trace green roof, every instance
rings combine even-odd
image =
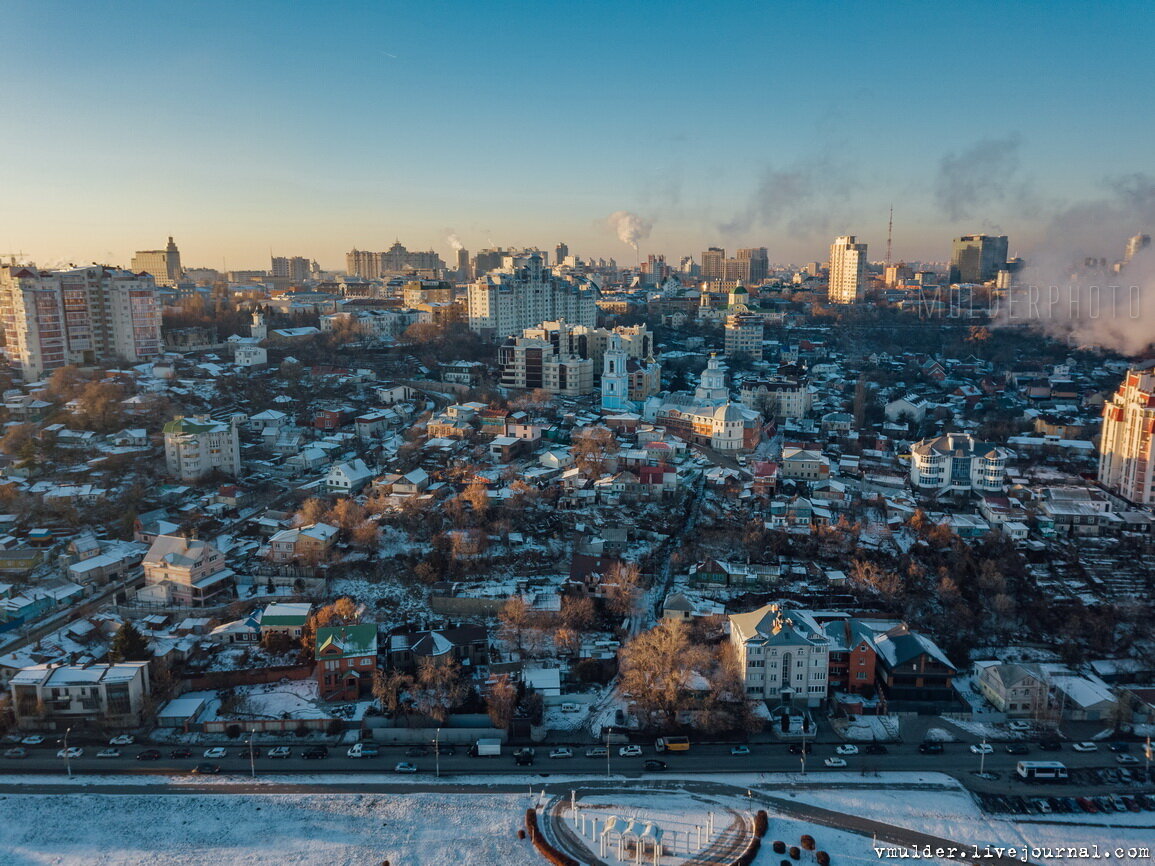
[[[163,434],[176,433],[198,433],[207,432],[215,429],[221,426],[216,422],[203,423],[186,418],[179,418],[165,424],[163,430]]]
[[[377,630],[376,623],[332,627],[321,627],[317,629],[315,640],[315,660],[331,659],[369,655],[377,653]]]

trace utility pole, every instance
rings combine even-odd
[[[63,741],[66,763],[67,773],[70,778],[72,777],[71,765],[70,761],[71,757],[68,744],[68,738],[71,732],[71,727],[66,729]]]
[[[440,725],[437,729],[434,742],[435,750],[435,775],[438,779],[440,775],[439,758],[439,740],[441,728]]]
[[[251,778],[255,778],[255,754],[253,748],[253,739],[255,735],[255,729],[251,729],[250,732],[248,748],[250,759]]]

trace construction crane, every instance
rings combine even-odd
[[[26,257],[26,253],[22,252],[8,253],[0,253],[0,260],[7,258],[10,265],[15,266],[18,257],[22,259]]]

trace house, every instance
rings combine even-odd
[[[252,645],[260,642],[262,636],[261,627],[261,611],[258,609],[243,618],[222,624],[212,629],[207,636],[210,642],[223,645]]]
[[[359,439],[368,440],[384,436],[388,431],[391,422],[398,416],[390,410],[374,410],[357,416],[355,420],[356,433]]]
[[[1046,674],[1038,664],[1020,664],[979,661],[975,663],[976,681],[981,693],[998,711],[1014,717],[1036,718],[1049,708],[1049,688],[1046,681]]]
[[[730,615],[730,637],[740,668],[744,672],[747,696],[779,704],[816,707],[826,700],[828,689],[830,640],[809,612],[786,608],[779,604],[769,604],[750,613]]]
[[[415,672],[423,661],[453,660],[466,669],[488,664],[488,635],[485,627],[476,625],[463,625],[455,627],[433,630],[397,633],[390,637],[388,660],[391,667],[410,672]]]
[[[875,689],[877,652],[874,643],[874,633],[870,628],[855,620],[847,618],[824,623],[824,630],[830,641],[829,664],[829,681],[831,690],[872,697]]]
[[[253,415],[249,417],[248,426],[255,431],[263,431],[273,429],[277,429],[284,426],[290,425],[292,421],[291,417],[287,414],[278,410],[270,409]]]
[[[794,447],[785,447],[782,452],[782,458],[779,470],[779,477],[783,479],[797,479],[811,481],[824,481],[829,478],[831,465],[829,460],[819,451]]]
[[[334,431],[353,422],[356,417],[356,412],[352,407],[346,406],[316,410],[314,414],[313,425],[316,429],[326,431]]]
[[[910,630],[906,624],[901,624],[875,637],[878,684],[891,709],[940,708],[955,701],[952,681],[957,669],[930,638]]]
[[[327,489],[334,493],[343,493],[351,496],[356,494],[372,480],[374,473],[361,458],[356,458],[350,461],[339,463],[330,468],[325,481]]]
[[[274,534],[270,539],[269,560],[278,563],[285,563],[295,561],[303,561],[307,563],[318,563],[327,560],[337,537],[338,531],[336,527],[323,523],[316,523],[305,526],[285,529]]]
[[[315,640],[316,675],[321,699],[327,701],[354,701],[370,691],[376,666],[377,654],[377,628],[375,624],[359,624],[317,628]]]
[[[908,420],[920,425],[925,418],[930,405],[927,400],[917,395],[908,394],[886,403],[883,411],[886,419],[892,422],[897,422],[901,420]]]
[[[11,678],[9,685],[16,725],[21,730],[62,730],[85,725],[107,728],[132,728],[144,723],[146,703],[151,694],[149,663],[144,661],[77,666],[67,665],[39,664],[23,668]]]
[[[161,535],[154,540],[143,560],[146,586],[138,594],[139,599],[180,606],[201,607],[231,598],[234,582],[234,572],[226,566],[223,554],[208,542],[176,535]]]
[[[283,634],[295,639],[300,638],[312,608],[311,604],[307,602],[285,602],[270,604],[265,608],[260,621],[262,637],[269,634]]]

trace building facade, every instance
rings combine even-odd
[[[315,649],[316,673],[321,699],[325,701],[351,701],[370,692],[377,661],[377,627],[374,623],[317,628],[315,638]]]
[[[808,612],[788,609],[779,604],[770,604],[749,613],[730,616],[730,638],[741,670],[745,672],[747,696],[776,704],[818,707],[828,696],[830,639]]]
[[[982,283],[995,279],[999,271],[1006,268],[1008,257],[1008,236],[971,235],[958,238],[953,241],[951,261],[948,278],[950,283]]]
[[[1155,373],[1149,371],[1129,370],[1123,382],[1110,400],[1104,405],[1102,430],[1100,435],[1098,479],[1100,483],[1136,504],[1147,505],[1155,504]]]
[[[43,664],[22,668],[9,682],[16,727],[22,730],[61,730],[89,725],[107,728],[136,728],[145,722],[145,708],[151,689],[148,661],[135,661],[112,664],[80,665]]]
[[[204,607],[226,600],[233,595],[234,574],[226,565],[224,555],[209,542],[177,535],[161,535],[154,539],[143,561],[146,587],[142,592],[144,598],[182,607]]]
[[[207,416],[192,418],[179,416],[164,426],[166,466],[169,473],[183,481],[196,481],[213,471],[219,471],[227,475],[235,476],[239,474],[241,465],[239,432],[234,424],[212,420]]]
[[[1002,448],[985,443],[976,442],[969,433],[949,433],[942,436],[920,441],[911,447],[910,479],[914,489],[924,492],[969,491],[984,493],[1001,491],[1004,486],[1004,479],[1009,452]]]
[[[133,257],[131,265],[133,271],[138,274],[145,273],[151,275],[156,285],[167,287],[176,287],[184,276],[179,250],[170,235],[165,249],[157,250],[137,251]]]
[[[505,255],[502,267],[480,277],[471,284],[468,291],[469,328],[488,339],[501,340],[548,321],[563,319],[570,324],[592,328],[596,326],[598,293],[594,284],[577,277],[557,277],[545,268],[540,254],[520,256]]]
[[[830,248],[829,279],[828,297],[831,303],[848,304],[862,300],[866,285],[867,244],[856,242],[855,236],[842,236],[837,238]]]

